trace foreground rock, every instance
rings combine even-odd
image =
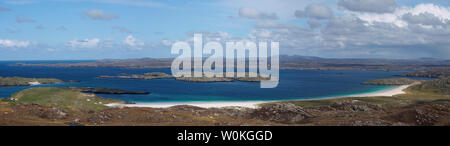
[[[416,82],[419,82],[417,81],[412,79],[404,78],[391,78],[387,79],[382,79],[374,80],[366,82],[365,82],[362,84],[369,85],[407,85],[412,84]]]
[[[278,104],[272,104],[261,107],[261,108],[254,111],[250,114],[250,117],[262,120],[265,120],[280,123],[285,123],[290,124],[299,123],[308,118],[311,118],[315,116],[305,111],[302,107],[294,105],[295,104],[285,103],[280,103]]]
[[[337,110],[342,110],[346,111],[355,112],[364,111],[362,112],[369,111],[380,111],[382,108],[376,105],[374,105],[363,102],[356,100],[343,100],[345,101],[340,101],[332,104],[329,106]]]
[[[13,77],[0,77],[0,86],[26,86],[33,85],[46,84],[50,84],[63,83],[63,81],[57,79],[49,78],[31,78]]]

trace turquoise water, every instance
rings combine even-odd
[[[95,76],[104,75],[117,75],[121,73],[134,74],[142,74],[148,72],[163,72],[170,73],[170,69],[134,69],[112,68],[64,68],[42,67],[17,67],[8,65],[18,62],[0,62],[0,76],[7,77],[15,76],[41,78],[57,78],[63,80],[78,80],[82,82],[78,83],[70,83],[47,85],[38,85],[39,87],[43,86],[50,87],[93,87],[114,88],[126,90],[153,92],[149,95],[98,95],[103,97],[123,100],[133,102],[175,102],[198,101],[260,101],[281,100],[304,99],[312,99],[366,93],[387,89],[393,87],[387,86],[382,86],[362,85],[361,82],[383,78],[391,78],[406,71],[324,71],[280,70],[280,81],[278,87],[269,89],[264,89],[260,88],[260,84],[256,82],[225,82],[203,83],[197,83],[177,81],[173,79],[142,80],[108,79],[99,79]],[[37,86],[28,86],[26,87],[0,87],[0,97],[8,97],[15,93],[27,88]],[[38,61],[25,63],[43,63]],[[51,63],[55,63],[58,61],[47,61]]]

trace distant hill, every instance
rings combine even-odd
[[[372,59],[344,58],[346,59],[338,58],[324,58],[309,56],[302,56],[296,55],[292,56],[286,55],[280,55],[280,68],[283,69],[306,70],[387,70],[413,70],[417,71],[426,70],[446,70],[450,68],[450,61],[446,60],[439,60],[433,59],[429,60],[411,59],[407,60],[399,59]],[[173,58],[140,58],[138,59],[105,59],[91,62],[73,63],[40,64],[21,63],[13,64],[17,66],[38,66],[61,67],[108,67],[131,68],[170,68],[173,60]]]

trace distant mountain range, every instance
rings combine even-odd
[[[441,70],[450,69],[450,60],[442,60],[429,58],[413,59],[364,59],[350,58],[346,59],[338,58],[326,58],[307,56],[302,56],[296,55],[292,56],[286,55],[280,55],[280,69],[310,70],[386,70]],[[62,67],[108,67],[131,68],[170,68],[173,58],[139,58],[137,59],[104,59],[90,62],[74,63],[37,64],[23,63],[18,63],[13,65],[20,66],[39,66]]]

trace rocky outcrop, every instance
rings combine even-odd
[[[378,111],[382,109],[382,108],[376,105],[374,105],[359,101],[360,100],[346,100],[342,101],[336,102],[330,105],[330,107],[335,109],[338,110],[348,111],[352,112],[356,112],[363,111],[361,112],[372,111]]]
[[[299,123],[308,118],[311,118],[315,116],[305,111],[302,107],[294,105],[295,104],[285,103],[280,103],[278,104],[273,104],[267,105],[253,111],[250,115],[250,117],[261,120],[272,121],[272,122],[283,123],[291,124],[295,123]]]
[[[56,120],[66,119],[68,115],[67,113],[60,109],[55,107],[51,107],[43,106],[36,104],[23,104],[25,105],[20,105],[15,107],[16,113],[21,113],[25,115],[30,115],[37,116],[41,118],[47,119]]]
[[[391,78],[387,79],[379,79],[366,82],[365,82],[362,84],[369,85],[407,85],[417,82],[416,80],[405,78]]]

